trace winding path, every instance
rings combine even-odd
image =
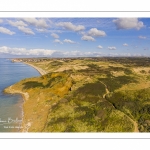
[[[138,126],[137,122],[133,120],[133,119],[123,112],[117,109],[119,111],[122,113],[133,123],[134,127],[134,131],[132,132],[139,132],[138,127]],[[103,98],[106,99],[106,95],[109,93],[110,93],[108,89],[106,84],[101,81],[100,81],[105,87],[106,92],[107,93],[103,94]],[[109,102],[109,103],[113,104],[110,102]],[[116,109],[114,106],[113,107]]]

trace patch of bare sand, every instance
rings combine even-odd
[[[111,71],[112,75],[116,77],[120,76],[124,76],[125,75],[124,71]]]
[[[63,66],[53,72],[61,72],[67,70],[76,70],[87,69],[88,67],[89,66],[85,66],[73,65],[69,65],[67,66]]]
[[[13,86],[11,86],[7,88],[7,92],[13,94],[17,93],[22,95],[24,98],[24,100],[28,100],[29,98],[29,94],[27,92],[23,92],[20,90],[16,90],[11,87]]]
[[[134,72],[140,74],[144,74],[140,71],[144,70],[146,74],[150,74],[149,71],[150,71],[150,67],[135,67],[137,68],[133,68],[133,70]]]

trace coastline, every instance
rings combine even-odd
[[[38,71],[41,75],[43,75],[47,74],[47,72],[40,68],[28,63],[24,62],[21,62],[28,65],[32,67]]]
[[[3,93],[12,94],[21,94],[22,98],[23,98],[22,111],[22,122],[20,126],[22,127],[18,130],[21,132],[28,132],[28,130],[31,126],[32,123],[26,120],[24,114],[25,113],[24,110],[24,106],[26,102],[26,100],[27,102],[29,98],[29,94],[26,92],[22,92],[21,90],[17,90],[13,89],[13,85],[11,85],[3,90],[5,92]],[[40,68],[28,63],[24,62],[21,62],[32,67],[38,71],[41,75],[44,75],[48,73]]]
[[[21,132],[28,132],[28,130],[30,127],[32,123],[27,121],[27,119],[26,121],[23,114],[22,121],[23,119],[22,124],[23,129],[22,127]],[[23,63],[32,67],[38,71],[41,75],[44,75],[48,73],[40,68],[28,63],[24,62]],[[22,95],[24,101],[23,105],[23,107],[25,103],[29,98],[29,94],[27,92],[25,93],[21,91],[14,91],[14,94],[17,92]],[[24,107],[22,111],[23,113],[24,114]]]
[[[23,98],[22,111],[22,122],[20,126],[19,124],[19,126],[23,127],[18,130],[21,132],[28,132],[29,124],[30,123],[25,123],[24,113],[23,106],[24,108],[24,103],[28,100],[29,96],[30,95],[26,92],[23,92],[18,90],[14,90],[12,87],[13,85],[10,86],[4,89],[4,93],[11,94],[21,94],[22,98]]]

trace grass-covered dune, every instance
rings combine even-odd
[[[23,107],[24,114],[23,121],[23,131],[34,132],[150,132],[150,67],[148,64],[148,60],[150,63],[150,59],[146,58],[133,59],[121,58],[103,58],[57,59],[36,59],[21,59],[21,61],[29,63],[45,71],[48,74],[38,77],[25,79],[5,89],[5,93],[19,93],[23,95],[25,101]]]

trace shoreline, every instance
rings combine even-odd
[[[31,64],[30,63],[22,62],[23,63],[32,67],[38,71],[41,75],[44,75],[48,73],[42,69]]]
[[[28,130],[31,126],[32,123],[27,121],[26,119],[25,121],[24,112],[24,106],[25,102],[29,99],[29,94],[27,92],[25,93],[21,91],[15,91],[14,92],[15,95],[15,92],[17,92],[22,95],[23,101],[24,99],[22,110],[23,114],[22,119],[22,124],[21,124],[23,128],[19,131],[22,132],[28,132]],[[41,75],[43,75],[47,74],[47,72],[40,68],[28,63],[24,62],[21,62],[32,67],[38,71]]]
[[[32,124],[28,122],[26,124],[25,121],[26,123],[24,116],[24,109],[23,111],[24,104],[29,98],[29,94],[27,92],[23,92],[18,90],[15,90],[11,87],[14,85],[12,85],[10,86],[6,88],[5,88],[3,92],[7,94],[20,94],[21,95],[23,100],[22,109],[22,123],[18,126],[21,126],[21,128],[19,128],[19,132],[28,132],[29,124]]]
[[[14,85],[9,85],[11,86],[7,87],[3,90],[4,93],[11,94],[19,94],[21,95],[23,100],[22,109],[22,123],[18,126],[22,127],[17,130],[20,132],[24,132],[22,133],[27,132],[28,132],[28,130],[31,126],[32,123],[27,121],[25,118],[24,113],[24,106],[25,102],[29,99],[29,94],[27,92],[23,92],[19,90],[15,90],[11,87]],[[40,74],[40,75],[44,75],[48,73],[40,68],[28,63],[24,62],[21,62],[32,67],[37,70]]]

